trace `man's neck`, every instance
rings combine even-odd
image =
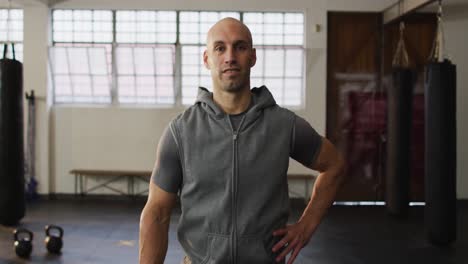
[[[252,99],[251,90],[247,88],[237,92],[228,92],[216,89],[214,89],[213,94],[213,99],[216,104],[226,113],[232,115],[241,113],[247,110],[250,105]]]

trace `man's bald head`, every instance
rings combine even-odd
[[[212,26],[209,30],[207,34],[206,45],[208,46],[213,42],[213,38],[216,33],[220,31],[229,31],[227,32],[235,31],[239,31],[243,34],[250,45],[252,47],[253,43],[252,42],[252,36],[250,31],[248,27],[243,23],[237,19],[231,17],[227,17],[220,20]]]
[[[238,92],[242,93],[250,90],[250,69],[255,65],[256,59],[256,52],[252,45],[252,37],[249,29],[239,20],[232,18],[224,18],[211,27],[207,35],[207,42],[206,49],[203,54],[203,59],[205,67],[210,70],[214,89],[216,91]]]

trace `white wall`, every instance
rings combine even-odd
[[[179,108],[173,109],[124,107],[74,106],[48,106],[49,100],[46,67],[48,37],[48,9],[44,5],[25,6],[25,90],[34,89],[48,100],[40,103],[38,117],[38,158],[37,163],[40,193],[72,193],[74,188],[74,180],[68,172],[74,168],[101,169],[128,169],[149,170],[153,166],[156,144],[167,122],[183,109]],[[54,8],[139,9],[195,10],[211,10],[274,11],[278,10],[303,11],[306,17],[307,68],[306,77],[306,108],[296,112],[307,120],[323,135],[325,128],[326,100],[326,28],[327,10],[360,11],[380,11],[394,2],[393,0],[378,1],[372,0],[351,1],[347,0],[290,0],[286,2],[282,0],[233,1],[221,0],[201,0],[197,1],[175,0],[170,1],[154,0],[71,0],[58,4]],[[466,19],[454,19],[447,23],[447,40],[454,39],[447,44],[458,64],[458,94],[460,98],[467,93],[462,88],[468,75],[466,69],[467,53],[464,47],[468,46],[466,34],[460,34],[468,23]],[[458,147],[458,197],[468,199],[468,181],[462,178],[468,171],[466,153],[466,148]],[[462,118],[467,111],[459,98],[458,107],[458,146],[464,146],[467,140],[467,126]],[[310,172],[296,163],[292,163],[291,172]],[[319,33],[313,31],[313,24],[320,24],[322,29]],[[302,190],[299,186],[298,193]]]

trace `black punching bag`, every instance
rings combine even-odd
[[[0,224],[10,226],[18,223],[25,213],[24,171],[23,115],[23,72],[22,63],[14,59],[5,58],[7,47],[5,44],[3,59],[0,59]]]
[[[411,162],[411,135],[413,90],[415,75],[413,71],[407,68],[399,68],[393,69],[393,86],[388,89],[387,93],[388,97],[387,132],[387,160],[386,183],[386,206],[389,213],[396,216],[406,216],[409,204]]]
[[[445,245],[453,242],[456,238],[456,118],[456,66],[446,59],[442,62],[432,62],[428,64],[426,68],[425,95],[425,105],[426,109],[425,124],[425,197],[426,201],[425,214],[426,230],[429,241],[435,244]]]

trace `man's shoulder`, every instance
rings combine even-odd
[[[293,120],[296,116],[296,114],[292,111],[287,108],[281,106],[277,104],[275,105],[266,109],[267,114],[268,112],[272,115],[276,117],[281,117],[290,119],[292,118]]]
[[[200,109],[199,104],[195,104],[190,106],[183,111],[181,112],[175,117],[171,120],[170,124],[179,124],[185,122],[195,115],[195,113],[199,112]]]

